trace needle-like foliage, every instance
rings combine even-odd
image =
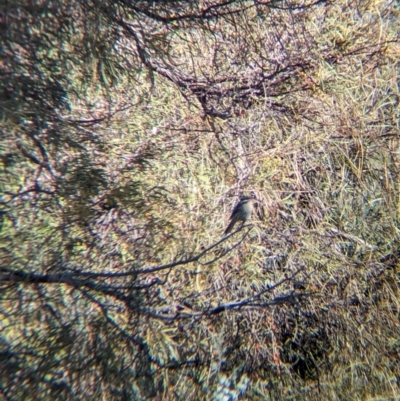
[[[9,2],[0,8],[1,209],[0,214],[0,395],[6,400],[396,400],[400,397],[399,184],[400,72],[399,7],[392,1],[198,1],[39,1]],[[223,236],[232,208],[243,194],[257,197],[253,220]]]

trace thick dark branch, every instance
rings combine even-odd
[[[285,283],[290,281],[301,272],[305,270],[302,266],[290,276],[286,277],[275,284],[261,291],[250,297],[245,298],[241,300],[220,305],[202,310],[188,312],[187,308],[175,305],[168,309],[164,308],[155,311],[153,310],[145,310],[142,312],[153,317],[165,320],[172,320],[180,318],[182,319],[215,315],[230,310],[236,311],[251,310],[270,307],[275,305],[296,302],[299,298],[311,296],[316,294],[310,293],[298,293],[293,290],[289,294],[278,296],[269,301],[263,302],[259,300],[261,296],[278,288]]]
[[[295,293],[294,291],[288,294],[276,297],[270,301],[264,302],[249,301],[245,300],[224,304],[213,308],[195,312],[188,312],[187,309],[179,310],[178,312],[170,314],[144,310],[140,311],[154,318],[170,321],[180,319],[189,319],[215,315],[228,311],[240,312],[252,310],[263,309],[278,305],[287,304],[295,304],[299,299],[317,295],[314,293]]]
[[[56,283],[72,285],[76,287],[86,286],[88,288],[103,292],[104,294],[115,296],[115,290],[121,290],[121,287],[115,288],[91,280],[102,278],[119,278],[139,275],[140,274],[147,274],[170,269],[177,266],[198,262],[210,251],[225,241],[244,227],[240,227],[239,229],[210,246],[197,255],[187,259],[184,259],[163,265],[151,267],[120,273],[104,273],[82,272],[78,270],[66,273],[40,274],[25,272],[21,270],[14,270],[4,267],[0,267],[0,282],[9,282],[34,284],[45,283]],[[145,288],[155,284],[150,283],[136,289]],[[247,231],[239,242],[240,244],[248,234]],[[232,249],[238,245],[234,244],[230,249]]]

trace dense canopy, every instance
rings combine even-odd
[[[400,7],[395,0],[288,0],[250,1],[234,0],[170,1],[101,0],[15,1],[0,6],[0,94],[1,130],[0,157],[0,398],[7,400],[396,400],[400,395],[400,200],[399,196],[400,164]],[[242,195],[252,195],[258,199],[252,220],[223,236],[232,209]]]

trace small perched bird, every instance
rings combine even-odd
[[[225,235],[229,233],[233,228],[237,221],[241,221],[242,225],[249,220],[250,220],[253,209],[254,203],[256,200],[252,197],[242,197],[238,204],[237,204],[233,210],[230,218],[230,222],[224,233]]]

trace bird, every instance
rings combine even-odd
[[[226,236],[232,230],[237,221],[241,221],[242,225],[249,220],[250,220],[254,205],[255,199],[252,197],[244,196],[240,200],[233,210],[230,218],[230,222],[224,233]]]

